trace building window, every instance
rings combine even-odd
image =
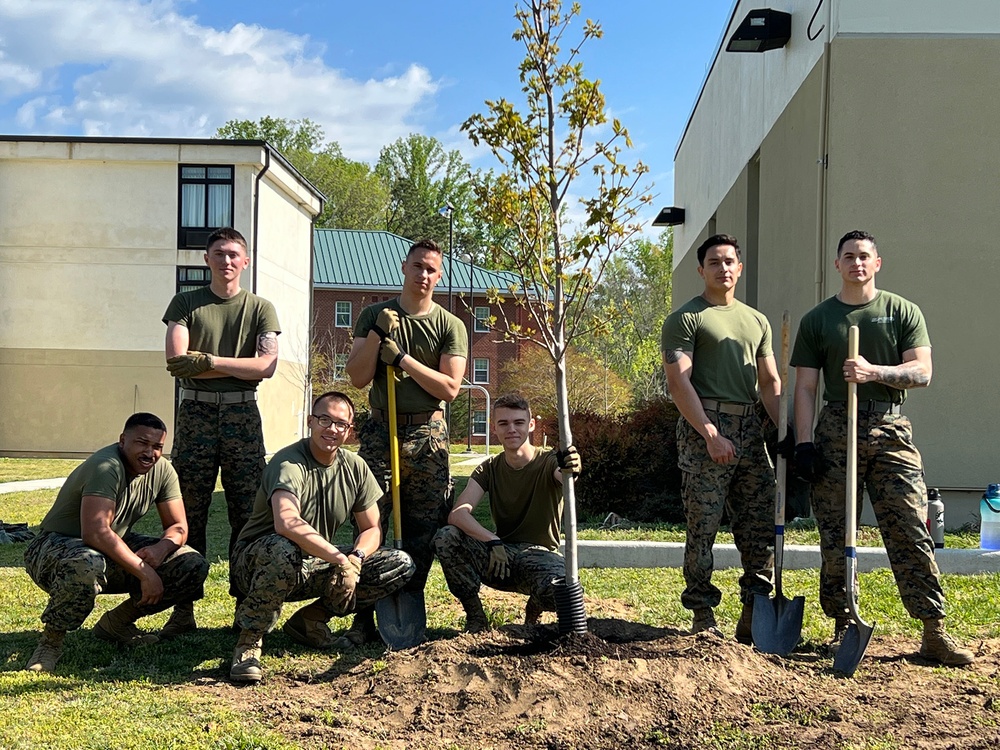
[[[345,380],[346,378],[346,366],[348,359],[348,353],[336,353],[334,359],[334,379],[338,381]]]
[[[205,248],[208,237],[214,229],[232,226],[234,199],[234,166],[179,165],[179,222],[178,243],[180,248]]]
[[[489,329],[490,308],[487,306],[476,306],[474,309],[475,320],[474,327],[474,332],[478,333],[489,332],[490,328]]]
[[[486,410],[474,410],[473,415],[473,435],[486,435],[487,429]]]
[[[335,327],[342,328],[347,328],[351,327],[352,311],[352,303],[349,301],[337,301],[335,313]]]
[[[199,267],[178,267],[177,272],[177,292],[184,292],[193,290],[210,284],[211,280],[210,270],[204,266]]]
[[[473,377],[473,382],[477,384],[489,384],[489,358],[474,358]]]

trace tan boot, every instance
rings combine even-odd
[[[324,649],[332,647],[337,640],[332,634],[328,625],[328,621],[331,616],[319,602],[314,602],[295,612],[282,627],[283,632],[296,642],[311,647]]]
[[[333,647],[343,651],[350,651],[367,644],[382,643],[382,639],[376,627],[374,617],[374,609],[356,612],[351,628],[341,636],[335,639]]]
[[[937,662],[946,666],[964,666],[970,664],[974,661],[974,655],[971,650],[963,648],[949,635],[945,632],[943,619],[923,620],[924,627],[921,645],[919,653],[921,657]]]
[[[752,645],[752,627],[753,603],[744,603],[742,609],[741,615],[737,623],[735,633],[735,637],[738,642],[745,645]]]
[[[835,628],[833,636],[831,640],[827,645],[827,651],[832,656],[836,656],[845,636],[851,621],[846,615],[835,618]]]
[[[169,618],[163,628],[159,631],[158,636],[160,640],[168,640],[184,634],[195,632],[197,628],[193,607],[193,602],[187,602],[176,604]]]
[[[722,635],[718,629],[712,608],[698,608],[693,611],[693,617],[691,631],[692,635],[705,631],[709,631],[716,635]]]
[[[462,604],[466,614],[466,621],[465,632],[470,633],[479,633],[491,630],[490,624],[479,597],[480,596],[476,595],[462,601]]]
[[[157,635],[141,630],[134,625],[135,621],[141,616],[130,597],[117,607],[106,613],[102,617],[94,627],[93,633],[98,638],[124,646],[134,646],[157,643],[159,639]]]
[[[41,638],[25,668],[29,671],[42,672],[53,672],[62,652],[65,635],[65,631],[57,630],[46,626]]]
[[[536,600],[534,596],[530,596],[526,604],[525,611],[525,625],[534,625],[539,623],[544,609],[541,603]]]
[[[239,683],[256,683],[262,679],[262,670],[260,662],[263,635],[246,630],[242,630],[234,650],[230,672],[230,680]]]

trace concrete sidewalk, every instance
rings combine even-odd
[[[61,487],[67,478],[58,478],[20,481],[0,483],[0,494],[7,493],[48,489],[57,489]]]

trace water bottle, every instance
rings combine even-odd
[[[944,547],[944,504],[941,498],[939,490],[935,488],[928,488],[927,526],[928,531],[934,543],[934,548],[939,549]]]
[[[1000,550],[1000,484],[990,484],[982,497],[980,506],[981,520],[981,537],[980,548],[987,550]]]

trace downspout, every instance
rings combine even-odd
[[[251,260],[252,270],[252,287],[251,291],[256,294],[257,290],[258,274],[257,270],[259,257],[258,238],[259,205],[260,195],[260,184],[265,174],[269,170],[271,153],[270,147],[265,144],[265,156],[263,168],[258,173],[255,179],[254,186],[253,215],[252,240],[252,256]]]
[[[301,423],[301,434],[304,438],[307,434],[307,420],[311,410],[313,397],[311,375],[313,344],[315,333],[315,320],[314,313],[315,291],[314,281],[316,217],[311,221],[310,240],[309,300],[309,328],[310,332],[306,363],[306,382],[303,391],[304,399]],[[323,212],[323,204],[321,200],[320,207],[320,212],[318,216]]]
[[[825,299],[825,279],[826,263],[824,250],[826,233],[828,157],[829,108],[830,44],[827,40],[823,45],[821,79],[821,90],[819,106],[819,129],[817,169],[816,250],[815,284],[814,305]]]

